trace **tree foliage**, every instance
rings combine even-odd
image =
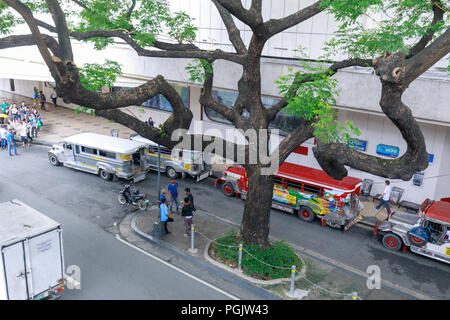
[[[328,50],[335,54],[345,53],[350,57],[373,57],[379,55],[383,55],[387,52],[396,52],[401,51],[407,54],[416,41],[432,30],[435,38],[450,27],[450,17],[448,13],[450,6],[450,0],[360,0],[356,1],[350,0],[323,0],[322,5],[341,23],[334,37],[328,43]],[[434,21],[433,6],[447,12],[442,20]]]
[[[92,91],[96,91],[103,87],[113,87],[116,81],[117,77],[122,73],[121,66],[117,62],[113,61],[107,59],[104,64],[88,63],[83,65],[80,69],[80,80],[82,85],[87,89]]]

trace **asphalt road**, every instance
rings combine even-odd
[[[117,204],[117,195],[125,180],[105,182],[95,175],[63,167],[52,167],[47,160],[47,148],[43,147],[33,146],[31,150],[25,150],[18,158],[8,159],[7,152],[0,152],[0,201],[17,198],[45,213],[63,223],[65,229],[66,265],[79,264],[89,266],[89,273],[84,279],[83,285],[87,286],[83,298],[96,298],[100,297],[125,298],[165,299],[200,298],[204,295],[210,299],[224,297],[219,294],[190,280],[182,280],[193,282],[188,286],[182,286],[174,295],[170,288],[176,287],[181,275],[164,275],[168,270],[145,256],[125,246],[103,230],[124,219],[126,212]],[[291,215],[272,209],[271,220],[271,235],[326,256],[364,272],[371,265],[379,265],[383,279],[431,297],[442,299],[450,299],[450,268],[447,264],[411,253],[392,252],[384,248],[378,238],[373,236],[371,230],[356,225],[345,233],[328,227],[322,228],[319,220],[308,224]],[[197,208],[237,223],[241,222],[244,202],[238,199],[225,197],[220,190],[214,188],[214,180],[210,178],[197,183],[193,179],[187,178],[183,180],[179,179],[180,191],[187,187],[191,188]],[[151,201],[156,202],[157,184],[157,174],[152,172],[146,180],[138,183],[139,190],[149,195]],[[163,189],[167,185],[168,180],[163,174],[161,181]],[[112,289],[107,292],[102,291],[110,285]],[[200,287],[194,291],[190,285]],[[116,282],[107,285],[108,280]],[[80,298],[74,294],[72,298]]]
[[[49,216],[62,224],[66,267],[73,265],[79,266],[81,271],[81,290],[66,290],[62,299],[130,299],[175,300],[179,299],[198,300],[229,300],[230,297],[130,247],[116,239],[113,234],[105,231],[104,226],[111,226],[113,221],[119,220],[123,215],[111,199],[120,187],[120,183],[105,183],[95,176],[65,168],[53,168],[48,162],[46,152],[48,148],[33,146],[31,150],[19,151],[20,155],[10,159],[6,152],[0,152],[0,203],[16,198]]]

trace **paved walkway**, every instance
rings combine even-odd
[[[60,106],[54,107],[53,103],[46,103],[46,111],[41,111],[39,106],[36,107],[40,114],[44,125],[40,130],[38,137],[35,142],[47,145],[63,142],[66,137],[83,132],[89,132],[107,135],[111,135],[111,129],[119,129],[119,137],[128,139],[134,132],[128,128],[119,124],[110,121],[102,117],[92,115],[82,112],[76,114],[74,110]],[[0,91],[0,101],[6,100],[9,103],[15,103],[19,106],[23,100],[26,105],[33,106],[33,99],[3,91]]]

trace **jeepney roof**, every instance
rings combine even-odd
[[[286,162],[284,162],[277,171],[274,175],[282,176],[296,180],[305,182],[309,182],[312,184],[320,186],[329,187],[346,191],[354,191],[362,182],[362,180],[358,178],[348,176],[344,178],[340,181],[334,179],[329,176],[325,171],[304,166]]]
[[[158,144],[157,143],[153,141],[143,137],[139,135],[135,135],[130,138],[131,140],[138,141],[144,143],[148,145],[154,146],[158,146]],[[190,150],[184,149],[184,151],[189,152],[197,153],[201,153],[201,151],[194,150]],[[167,146],[159,145],[164,148],[171,149],[167,147],[165,147]],[[181,150],[180,148],[176,148],[173,150]]]
[[[141,142],[150,145],[155,146],[159,145],[153,141],[143,137],[139,135],[135,135],[131,137],[131,140]]]
[[[16,199],[15,199],[8,202],[0,203],[0,246],[11,244],[21,240],[25,238],[40,234],[54,229],[60,225],[59,223]]]
[[[103,150],[121,154],[130,154],[136,152],[139,148],[145,147],[145,143],[141,142],[104,135],[92,133],[81,133],[69,137],[65,139],[65,142],[76,144],[87,147],[98,148]]]
[[[426,217],[435,220],[444,222],[448,224],[450,223],[450,204],[449,202],[441,201],[434,201],[428,208],[425,213]]]

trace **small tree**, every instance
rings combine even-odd
[[[406,1],[386,0],[321,0],[286,17],[264,21],[262,14],[262,0],[252,0],[249,7],[245,8],[240,0],[212,0],[222,19],[234,51],[226,52],[217,49],[212,51],[202,50],[193,44],[195,31],[192,21],[185,13],[171,14],[164,0],[64,0],[30,0],[23,2],[16,0],[2,0],[0,9],[8,18],[2,27],[5,31],[16,22],[9,13],[11,9],[18,13],[31,30],[31,36],[12,36],[0,39],[0,48],[36,44],[56,83],[58,93],[64,100],[95,109],[97,114],[127,126],[143,136],[172,148],[177,143],[169,138],[177,128],[189,129],[193,114],[184,107],[181,97],[161,75],[138,87],[125,91],[110,93],[93,92],[84,87],[81,81],[79,68],[75,65],[70,38],[93,41],[98,49],[104,49],[116,38],[123,40],[141,56],[152,57],[196,59],[189,67],[193,80],[203,80],[203,92],[199,102],[220,114],[242,131],[255,130],[262,134],[257,137],[260,154],[255,163],[250,163],[253,143],[245,146],[245,166],[248,176],[248,191],[241,228],[242,241],[264,247],[268,245],[274,167],[266,174],[262,174],[269,166],[262,160],[275,155],[278,163],[282,163],[295,148],[316,135],[319,144],[312,151],[322,167],[332,178],[341,179],[348,174],[345,165],[380,176],[409,180],[415,172],[425,169],[428,164],[428,155],[422,133],[408,107],[400,99],[409,84],[450,51],[450,32],[448,28],[448,4],[443,1],[410,0]],[[350,124],[343,126],[337,123],[332,115],[335,82],[331,78],[338,70],[353,66],[372,67],[382,82],[382,97],[380,104],[383,111],[399,129],[408,146],[407,152],[396,160],[387,160],[361,153],[346,146],[345,139],[356,132]],[[343,50],[350,55],[346,60],[328,63],[325,68],[315,69],[313,64],[280,79],[279,84],[284,98],[270,108],[264,108],[261,97],[261,55],[266,42],[274,36],[313,17],[324,11],[332,14],[342,23],[335,40],[329,44],[329,50]],[[231,109],[215,100],[212,94],[214,72],[213,63],[219,59],[240,65],[243,71],[239,81],[237,101]],[[160,131],[121,111],[121,107],[141,104],[159,93],[165,96],[173,107],[173,112]],[[297,128],[288,134],[271,155],[267,150],[269,135],[267,129],[278,113],[284,109],[299,116]],[[359,18],[376,9],[387,12],[387,18],[379,22],[376,28],[367,31],[359,22]],[[232,18],[238,19],[249,27],[253,34],[248,47],[244,43]],[[50,12],[55,26],[37,20],[32,14],[37,11]],[[238,148],[235,144],[213,137],[212,141],[223,149]],[[174,42],[162,42],[158,37],[165,27]],[[58,41],[42,34],[40,27],[58,35]],[[79,17],[78,22],[70,21],[73,14]],[[206,142],[198,147],[206,148]]]

